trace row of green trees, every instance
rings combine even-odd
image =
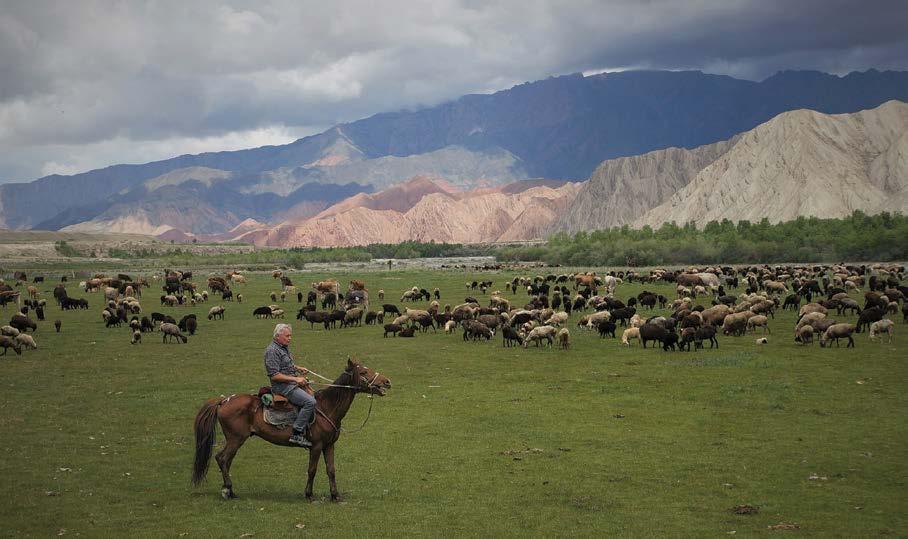
[[[822,219],[814,217],[803,217],[783,223],[771,224],[766,218],[756,224],[745,220],[734,223],[729,220],[712,221],[700,230],[691,223],[681,226],[669,222],[654,230],[649,225],[638,230],[626,226],[571,235],[562,233],[552,236],[543,246],[503,248],[496,255],[499,261],[519,261],[538,260],[553,264],[584,266],[639,266],[686,263],[736,263],[862,260],[908,260],[908,217],[886,212],[871,216],[856,210],[851,216],[841,219]]]

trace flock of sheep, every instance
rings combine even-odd
[[[279,270],[271,275],[282,284],[279,290],[268,294],[272,304],[252,309],[253,316],[261,318],[285,318],[285,309],[279,304],[289,297],[304,305],[295,318],[328,329],[381,324],[384,336],[414,337],[419,332],[443,330],[447,334],[461,332],[464,341],[488,341],[500,332],[503,346],[571,347],[569,324],[574,317],[579,331],[596,331],[600,337],[617,338],[618,329],[622,346],[658,344],[666,351],[719,346],[718,335],[739,336],[759,331],[764,335],[756,343],[768,343],[769,321],[780,308],[798,310],[794,341],[806,346],[818,340],[821,347],[844,340],[853,348],[853,334],[867,330],[872,340],[892,339],[895,322],[885,317],[900,312],[908,322],[907,287],[901,285],[905,268],[894,266],[791,266],[713,267],[676,270],[655,269],[648,272],[573,273],[516,277],[503,284],[511,299],[493,288],[494,280],[466,282],[467,294],[478,292],[489,298],[486,306],[471,294],[462,303],[441,305],[441,290],[413,287],[402,293],[400,302],[430,301],[427,309],[401,308],[392,303],[381,303],[381,309],[369,310],[369,293],[363,280],[352,280],[344,293],[336,279],[313,283],[305,295]],[[165,342],[187,343],[199,327],[195,314],[184,315],[179,321],[167,314],[152,312],[146,317],[140,299],[149,281],[120,274],[115,277],[98,274],[78,285],[88,293],[98,292],[105,303],[100,315],[106,327],[129,326],[131,344],[141,344],[143,334],[157,330]],[[234,294],[231,285],[245,285],[247,277],[235,272],[207,277],[204,289],[192,281],[192,272],[167,271],[151,280],[161,284],[160,306],[200,305],[219,295],[222,301],[243,302],[243,294]],[[0,306],[13,302],[20,308],[0,331],[0,347],[20,354],[23,349],[38,348],[32,333],[38,328],[31,312],[42,322],[47,304],[34,285],[26,286],[27,298],[7,283],[0,283]],[[674,284],[676,299],[645,290],[623,301],[617,297],[621,284],[631,282],[646,284]],[[68,297],[65,277],[54,287],[52,296],[61,309],[88,309],[87,299]],[[227,308],[217,304],[208,310],[209,321],[223,319]],[[847,294],[855,290],[864,293],[863,307]],[[854,323],[835,320],[847,314],[858,317]],[[671,313],[663,317],[653,312],[657,305]],[[15,286],[26,284],[25,275],[17,273]],[[378,302],[385,301],[385,290],[377,290]],[[59,319],[54,324],[58,332],[62,329]]]
[[[362,324],[383,324],[383,336],[413,337],[420,331],[443,329],[448,334],[461,331],[464,341],[490,340],[500,331],[503,346],[555,345],[568,349],[572,340],[567,325],[573,313],[582,313],[576,327],[615,338],[619,323],[622,328],[621,343],[627,347],[638,340],[645,349],[649,343],[658,343],[665,350],[700,348],[708,342],[711,348],[720,346],[716,335],[739,336],[760,331],[764,336],[755,340],[758,345],[768,343],[769,323],[779,308],[800,309],[794,333],[795,343],[811,344],[815,333],[821,346],[847,338],[848,346],[855,346],[851,334],[867,327],[872,341],[884,335],[891,341],[894,323],[883,315],[901,313],[908,322],[907,288],[901,285],[905,268],[891,265],[865,266],[830,266],[756,266],[743,268],[715,267],[671,271],[657,269],[644,274],[633,271],[598,275],[591,273],[517,277],[504,284],[508,293],[527,292],[527,304],[515,307],[498,289],[490,293],[487,307],[470,295],[459,305],[440,305],[440,292],[416,286],[402,293],[400,302],[431,301],[427,309],[404,308],[384,303],[381,310],[368,311],[368,295],[351,297],[352,291],[365,289],[361,281],[352,282],[347,297],[341,297],[336,280],[312,284],[319,293],[310,292],[305,307],[299,310],[296,318],[330,328]],[[678,299],[670,302],[665,296],[646,291],[622,301],[615,296],[619,285],[625,282],[674,283]],[[825,314],[832,309],[858,317],[856,324],[840,323]],[[494,281],[471,281],[465,288],[487,294]],[[636,308],[654,310],[657,304],[672,311],[669,316],[644,316]],[[863,308],[847,292],[866,289]],[[383,323],[386,315],[395,316],[388,324]],[[378,299],[384,300],[384,290],[378,290]],[[745,287],[739,295],[729,293]],[[318,311],[319,298],[323,309],[333,309]]]

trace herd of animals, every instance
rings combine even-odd
[[[402,308],[387,299],[384,289],[375,292],[380,308],[370,308],[370,294],[363,280],[351,280],[342,292],[338,280],[324,280],[299,289],[281,270],[271,273],[280,290],[269,293],[270,304],[252,308],[254,318],[285,319],[284,302],[297,300],[297,320],[329,330],[366,324],[380,326],[383,336],[411,338],[430,330],[461,334],[464,341],[488,341],[501,334],[503,346],[571,347],[570,325],[616,339],[623,345],[660,346],[666,351],[719,347],[718,335],[739,337],[758,330],[764,335],[756,343],[768,343],[769,321],[779,309],[799,312],[793,334],[795,342],[808,346],[816,340],[823,347],[843,341],[853,348],[855,333],[868,332],[871,339],[891,342],[895,324],[889,316],[900,314],[908,323],[908,287],[902,285],[906,268],[893,264],[841,265],[760,266],[688,268],[684,270],[629,271],[518,276],[503,283],[504,295],[492,279],[467,281],[463,303],[442,305],[441,290],[415,286],[402,292],[398,303],[430,302],[426,309]],[[206,275],[203,285],[193,280],[193,271],[166,270],[150,277],[96,275],[76,285],[87,294],[96,293],[101,304],[101,320],[107,328],[128,326],[131,344],[140,344],[145,333],[160,332],[163,342],[187,343],[200,327],[195,313],[178,318],[156,311],[145,314],[142,289],[161,288],[160,307],[196,306],[211,301],[242,303],[246,276],[237,272]],[[44,276],[35,276],[30,284],[26,273],[15,272],[12,284],[0,281],[0,306],[17,305],[8,325],[0,327],[0,354],[38,348],[34,335],[51,305],[62,310],[89,309],[89,299],[69,297],[67,275],[47,291]],[[618,299],[623,283],[640,283],[644,290],[635,296]],[[674,285],[673,298],[645,290],[649,284]],[[208,321],[223,320],[227,309],[220,304],[208,308]],[[863,305],[851,297],[850,292],[863,294]],[[672,313],[665,316],[654,313],[657,306]],[[56,332],[62,331],[62,321],[53,322]],[[845,316],[855,317],[854,323],[843,320]]]

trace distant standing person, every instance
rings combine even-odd
[[[392,262],[389,258],[388,263],[388,268],[390,272],[392,266]]]
[[[310,382],[303,376],[310,371],[304,368],[296,366],[289,350],[289,345],[292,338],[292,327],[287,324],[277,324],[274,330],[272,343],[265,349],[264,360],[265,369],[271,382],[272,392],[283,395],[295,406],[299,408],[299,413],[293,425],[293,434],[289,439],[289,443],[305,447],[311,447],[311,443],[307,438],[309,424],[313,416],[316,404],[316,399],[302,388]]]

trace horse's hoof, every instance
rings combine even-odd
[[[222,497],[226,500],[232,499],[236,499],[238,496],[231,490],[233,489],[223,488],[221,492]]]

